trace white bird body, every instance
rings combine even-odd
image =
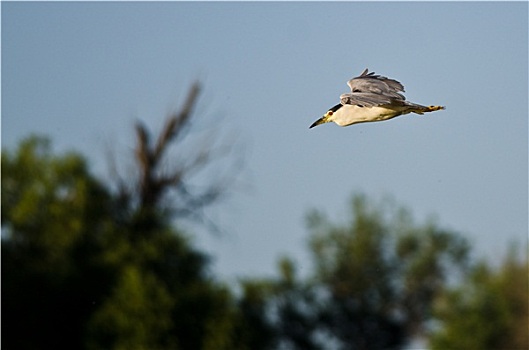
[[[310,128],[324,123],[333,122],[340,126],[346,126],[359,123],[368,122],[384,121],[402,115],[410,113],[422,114],[429,112],[445,109],[443,106],[424,106],[406,101],[404,95],[399,92],[404,92],[404,86],[398,81],[374,74],[374,72],[368,73],[367,68],[361,75],[348,81],[347,83],[351,89],[351,93],[345,93],[340,96],[340,103],[329,109],[325,115],[313,123]]]
[[[328,122],[334,122],[341,127],[364,122],[371,122],[388,120],[400,115],[410,113],[410,107],[404,106],[387,106],[367,107],[363,107],[356,105],[344,105],[328,117]]]

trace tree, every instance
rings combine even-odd
[[[209,276],[207,256],[193,248],[187,235],[174,227],[174,219],[183,216],[203,219],[202,209],[221,197],[225,187],[213,181],[202,186],[203,191],[196,191],[189,181],[215,160],[215,152],[206,146],[197,153],[189,152],[180,143],[179,152],[168,163],[174,162],[173,169],[164,162],[169,146],[180,141],[188,133],[200,87],[194,84],[182,108],[169,116],[155,143],[144,125],[136,124],[137,143],[135,156],[138,176],[121,177],[115,192],[113,184],[103,183],[90,174],[83,158],[77,154],[53,155],[47,140],[35,136],[25,140],[15,152],[2,151],[2,315],[3,345],[7,348],[70,348],[141,349],[164,348],[199,349],[231,349],[236,338],[232,330],[245,324],[238,315],[234,298],[229,289]]]
[[[516,254],[512,251],[497,270],[493,269],[485,262],[478,263],[472,270],[466,283],[446,290],[442,297],[436,305],[435,316],[439,323],[438,327],[431,335],[431,349],[499,349],[520,350],[529,348],[529,316],[528,312],[529,304],[528,281],[529,271],[527,259],[521,260],[516,259]]]
[[[194,115],[193,111],[201,89],[199,83],[194,83],[191,87],[182,107],[168,116],[164,126],[155,140],[143,122],[137,121],[135,125],[136,143],[134,157],[136,164],[134,177],[129,172],[123,178],[116,169],[117,165],[112,163],[118,186],[118,196],[121,200],[121,207],[136,218],[131,221],[134,225],[146,225],[151,227],[155,220],[173,218],[182,218],[195,219],[216,230],[217,226],[204,215],[203,209],[222,198],[236,176],[234,172],[240,165],[240,160],[233,156],[231,146],[220,144],[217,137],[209,135],[202,144],[185,144],[184,139],[189,135]],[[205,176],[209,169],[212,176],[199,186],[193,186],[193,178]],[[226,175],[222,175],[222,170],[213,167],[220,164],[231,164],[224,169],[232,167]],[[169,162],[167,158],[172,145],[179,151],[172,154]],[[155,218],[160,215],[167,216]]]
[[[387,205],[374,206],[364,195],[357,195],[352,198],[351,221],[345,226],[331,224],[320,212],[313,212],[308,216],[311,233],[309,244],[314,264],[314,274],[303,281],[296,277],[294,263],[287,259],[280,263],[280,278],[268,282],[267,313],[263,313],[265,320],[274,329],[275,341],[281,349],[396,349],[402,347],[410,338],[423,334],[427,324],[432,318],[432,303],[447,283],[449,275],[465,269],[468,250],[467,242],[455,233],[440,228],[432,222],[422,225],[415,225],[406,210]]]
[[[104,289],[110,285],[111,273],[100,265],[94,253],[97,249],[98,241],[109,229],[107,218],[104,214],[110,208],[110,197],[103,187],[88,173],[86,164],[82,158],[72,153],[57,158],[51,154],[49,141],[42,138],[32,137],[22,142],[15,154],[2,151],[2,317],[3,343],[6,348],[33,348],[43,346],[53,348],[66,343],[78,348],[81,344],[82,324],[94,308],[93,303],[98,303],[103,298]],[[85,283],[91,278],[97,278],[97,284]]]
[[[193,112],[200,90],[199,84],[195,83],[191,87],[182,107],[169,115],[162,130],[155,139],[141,122],[135,124],[136,138],[135,156],[137,177],[118,178],[119,217],[127,234],[127,248],[119,262],[123,273],[133,273],[131,280],[119,280],[123,285],[116,286],[107,302],[107,310],[97,314],[90,324],[90,338],[102,340],[95,347],[127,348],[131,344],[127,334],[135,333],[134,329],[139,326],[146,329],[151,339],[144,337],[136,340],[143,348],[164,347],[174,347],[186,349],[213,348],[230,348],[232,337],[230,332],[219,333],[221,328],[213,328],[211,324],[224,325],[227,331],[231,329],[234,315],[234,298],[225,287],[214,282],[207,273],[208,260],[205,255],[191,248],[183,233],[174,229],[174,219],[184,217],[201,220],[211,225],[201,210],[216,201],[225,193],[228,180],[217,176],[198,190],[190,185],[191,180],[219,159],[220,153],[212,139],[204,146],[187,150],[181,142],[188,133],[194,116]],[[132,289],[133,283],[143,283],[145,288],[143,298],[135,297],[144,302],[135,305],[144,312],[138,314],[138,310],[124,307],[116,313],[115,304]],[[162,296],[169,295],[170,299],[161,296],[159,308],[165,312],[159,315],[150,301],[150,293]],[[171,145],[176,145],[179,152],[172,155],[171,160],[165,161]],[[137,318],[137,322],[119,323],[130,314]],[[107,322],[113,322],[114,326],[109,334]],[[162,327],[159,323],[159,316],[165,320]]]

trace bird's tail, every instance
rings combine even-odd
[[[444,110],[445,108],[444,106],[432,105],[428,106],[424,106],[416,104],[412,104],[411,107],[412,107],[410,111],[411,112],[422,115],[427,112],[431,112],[440,110]]]

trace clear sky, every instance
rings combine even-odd
[[[197,112],[204,116],[197,126],[224,135],[234,135],[246,162],[236,190],[209,214],[229,233],[223,238],[212,237],[197,227],[197,244],[212,255],[215,271],[226,277],[273,273],[277,258],[284,254],[295,258],[302,272],[308,271],[305,217],[310,209],[321,209],[336,223],[349,220],[348,205],[352,192],[361,192],[377,200],[388,194],[410,209],[419,223],[434,214],[440,225],[460,232],[474,244],[477,254],[494,260],[504,255],[509,241],[527,242],[528,209],[528,3],[337,2],[331,3],[215,3],[146,2],[30,3],[2,3],[2,147],[12,147],[32,132],[51,136],[57,152],[74,149],[86,156],[97,175],[107,176],[105,151],[110,143],[123,158],[130,155],[134,142],[132,124],[137,117],[158,131],[168,111],[180,103],[191,82],[199,78],[204,86]],[[342,128],[330,123],[309,130],[308,126],[338,102],[339,95],[347,91],[346,81],[366,68],[404,83],[407,99],[416,103],[446,105],[446,110],[422,116],[410,115],[379,123],[363,124]]]

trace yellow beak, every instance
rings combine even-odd
[[[319,125],[322,124],[327,123],[328,121],[327,115],[324,115],[324,116],[314,122],[309,128],[309,129]]]

